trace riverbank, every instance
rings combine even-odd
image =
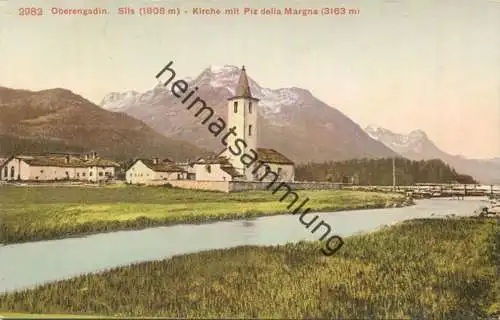
[[[405,222],[377,232],[345,238],[346,248],[331,257],[324,257],[318,250],[319,242],[308,242],[266,247],[248,246],[183,255],[164,260],[147,262],[113,269],[99,274],[90,274],[41,286],[35,289],[0,295],[0,310],[15,312],[100,315],[224,318],[246,317],[275,318],[404,318],[412,317],[444,319],[457,318],[483,318],[500,313],[500,280],[497,276],[500,266],[500,225],[495,218],[461,218],[457,219],[422,219]]]
[[[126,185],[100,188],[86,187],[46,187],[42,188],[18,187],[2,187],[0,194],[0,243],[5,244],[75,237],[98,233],[126,230],[133,230],[159,226],[166,226],[178,224],[199,224],[225,220],[244,219],[289,213],[287,200],[280,202],[281,194],[273,194],[269,191],[252,191],[230,194],[216,192],[158,187],[139,187]],[[310,198],[308,205],[312,212],[383,208],[408,205],[403,195],[341,190],[304,190],[297,192],[301,199]]]
[[[102,316],[87,316],[83,315],[65,314],[40,314],[20,313],[4,312],[0,312],[0,319],[4,318],[13,319],[102,319]]]

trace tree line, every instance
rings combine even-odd
[[[393,158],[371,159],[355,159],[343,161],[331,161],[320,163],[308,163],[297,166],[295,176],[297,181],[324,181],[348,183],[352,183],[362,185],[393,185]],[[395,158],[395,173],[397,185],[412,185],[416,183],[447,183],[476,184],[477,182],[472,176],[463,174],[457,173],[454,168],[439,159],[415,161],[404,158]]]

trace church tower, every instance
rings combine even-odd
[[[242,139],[247,143],[244,149],[242,144],[238,144],[242,150],[241,154],[237,156],[233,155],[228,149],[226,155],[233,166],[240,173],[246,176],[246,180],[254,180],[251,173],[252,169],[246,169],[240,158],[242,154],[249,153],[249,149],[257,150],[257,125],[258,103],[259,99],[252,97],[248,80],[245,67],[242,66],[239,79],[234,96],[228,99],[228,128],[235,127],[236,137],[232,136],[228,139],[228,146],[235,146],[235,139]],[[232,149],[237,149],[237,147],[232,147]]]

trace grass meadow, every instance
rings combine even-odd
[[[284,191],[274,194],[270,191],[252,191],[228,194],[217,192],[158,187],[123,186],[98,187],[0,187],[0,243],[11,243],[52,239],[102,232],[184,223],[202,223],[211,221],[246,218],[285,213],[291,212],[287,208],[289,200],[279,201]],[[341,190],[309,190],[297,192],[300,198],[297,204],[307,197],[311,199],[306,206],[316,211],[332,211],[346,209],[379,208],[395,203],[401,203],[405,200],[401,195]]]
[[[116,268],[97,274],[91,274],[45,285],[29,290],[0,295],[0,310],[7,312],[18,312],[120,316],[144,316],[224,318],[286,318],[411,319],[476,319],[500,314],[500,222],[494,218],[459,218],[455,219],[424,219],[409,221],[368,234],[345,238],[347,250],[342,250],[332,257],[325,257],[318,250],[319,242],[306,242],[268,247],[248,246],[183,255],[160,261],[154,261]]]

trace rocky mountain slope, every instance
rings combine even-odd
[[[0,154],[9,154],[15,152],[45,152],[84,151],[93,150],[104,156],[111,157],[119,160],[139,156],[167,156],[179,160],[195,156],[203,151],[195,146],[183,141],[168,138],[155,131],[146,124],[123,113],[118,113],[107,111],[66,89],[53,89],[34,92],[25,90],[19,90],[0,87]]]
[[[458,155],[452,155],[445,152],[438,148],[429,138],[426,133],[420,130],[415,130],[406,135],[393,132],[387,129],[375,125],[371,125],[364,129],[371,137],[378,140],[396,152],[405,157],[412,160],[417,160],[440,159],[452,166],[459,172],[470,175],[482,183],[500,183],[500,162],[498,158],[492,159],[471,159]]]
[[[381,143],[370,138],[362,128],[336,109],[331,107],[314,97],[309,91],[297,87],[272,90],[261,86],[249,77],[252,95],[259,99],[258,142],[260,147],[275,148],[296,162],[339,160],[366,157],[375,158],[395,155],[395,153]],[[121,111],[145,122],[155,129],[167,136],[192,142],[200,147],[215,151],[223,149],[219,139],[213,138],[207,129],[179,99],[171,94],[169,90],[160,85],[151,90],[143,93],[132,91],[121,93],[114,92],[105,96],[101,103],[102,108],[112,111]],[[227,119],[227,99],[234,94],[240,72],[238,67],[228,65],[221,67],[211,67],[206,69],[197,77],[189,82],[189,88],[199,87],[196,95],[205,100],[222,118]]]

